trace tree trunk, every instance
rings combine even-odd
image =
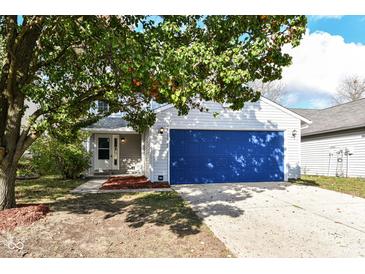
[[[0,210],[16,207],[15,192],[15,187],[16,171],[16,167],[10,166],[11,167],[5,169],[1,168],[0,169]]]
[[[0,210],[11,208],[16,206],[15,195],[15,184],[17,165],[20,158],[25,151],[38,136],[33,133],[29,134],[30,124],[23,129],[21,127],[21,121],[25,111],[25,95],[23,92],[23,88],[32,83],[35,73],[32,68],[32,64],[37,60],[35,52],[39,38],[42,32],[44,17],[40,16],[35,16],[28,18],[24,18],[23,24],[20,29],[17,22],[17,16],[7,16],[2,26],[4,25],[4,33],[6,54],[5,62],[0,71],[0,145],[2,153],[0,155]]]

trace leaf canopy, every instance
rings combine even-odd
[[[22,24],[14,27],[14,23],[3,16],[0,21],[1,65],[11,62],[11,51],[24,49],[24,65],[17,67],[16,87],[25,95],[25,100],[35,103],[38,109],[29,122],[33,130],[40,131],[47,130],[64,136],[90,124],[111,113],[120,111],[125,114],[124,118],[138,131],[142,131],[154,122],[155,116],[150,107],[150,101],[173,104],[181,114],[187,114],[192,107],[204,110],[199,102],[206,100],[229,103],[232,109],[241,109],[246,101],[256,101],[261,95],[247,84],[256,80],[267,82],[281,78],[282,68],[291,63],[291,56],[282,52],[283,45],[288,44],[296,47],[305,31],[306,21],[305,16],[98,16],[24,16]],[[34,29],[38,30],[34,43],[27,43],[9,47],[12,34],[20,41],[33,33]],[[109,103],[109,110],[98,114],[89,110],[94,107],[97,100]]]

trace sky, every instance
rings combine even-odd
[[[331,106],[333,103],[332,97],[335,93],[338,85],[345,78],[352,75],[357,75],[365,78],[365,16],[308,16],[308,21],[307,30],[299,46],[293,49],[288,47],[283,49],[293,57],[292,65],[284,69],[282,81],[285,86],[287,94],[282,103],[287,107],[310,108],[323,108]]]

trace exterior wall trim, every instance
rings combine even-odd
[[[363,126],[355,127],[340,129],[331,130],[318,132],[310,133],[306,134],[302,134],[302,140],[306,140],[312,138],[332,136],[333,135],[339,134],[354,133],[361,130],[365,129],[365,128],[364,124]]]
[[[81,130],[86,131],[93,133],[112,133],[117,134],[130,133],[134,133],[138,134],[133,128],[129,127],[125,127],[121,128],[114,129],[106,128],[84,128]]]

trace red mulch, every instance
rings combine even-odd
[[[133,189],[154,188],[168,188],[170,187],[168,183],[166,182],[159,182],[153,183],[144,176],[117,176],[115,177],[110,177],[107,181],[103,183],[100,189],[103,190],[110,190],[129,189]]]
[[[7,209],[0,211],[0,230],[9,230],[21,225],[29,225],[38,220],[44,217],[49,211],[49,207],[41,204],[39,205],[19,205],[15,208]]]

